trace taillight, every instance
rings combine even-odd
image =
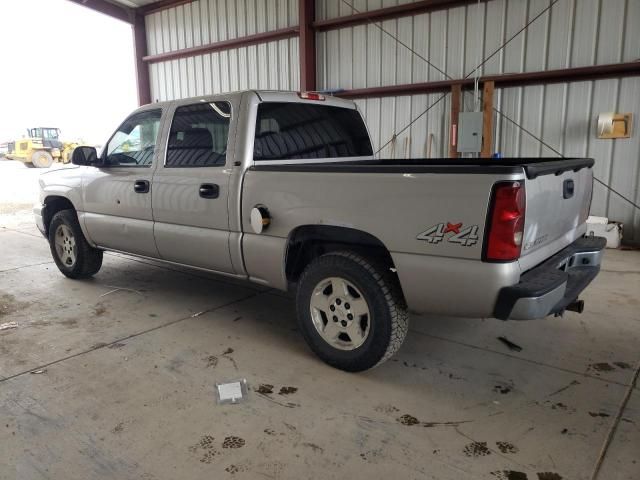
[[[325,100],[325,96],[321,94],[314,92],[298,92],[298,96],[302,99],[310,100],[323,101]]]
[[[526,205],[524,184],[520,182],[503,182],[494,184],[490,205],[491,210],[488,218],[488,229],[485,238],[484,260],[489,261],[505,262],[517,260],[520,256],[524,231],[525,211]]]

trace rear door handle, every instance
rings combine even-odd
[[[200,197],[204,198],[213,199],[218,198],[219,194],[219,186],[216,184],[201,184],[199,188],[199,193]]]
[[[134,184],[134,191],[137,193],[148,193],[150,189],[150,182],[147,180],[136,180]]]

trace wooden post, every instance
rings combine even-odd
[[[458,129],[461,98],[461,84],[454,84],[451,88],[451,113],[449,143],[449,157],[454,158],[460,157],[457,151],[457,145]]]
[[[481,158],[491,158],[492,154],[493,140],[493,103],[494,89],[495,85],[493,81],[486,81],[483,85],[482,108],[483,106],[483,133],[481,154]]]

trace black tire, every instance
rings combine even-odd
[[[66,276],[73,279],[82,279],[91,277],[99,271],[101,267],[103,258],[103,251],[94,248],[88,243],[83,234],[76,215],[75,211],[69,209],[57,212],[53,217],[49,225],[49,242],[52,256],[59,270]],[[71,231],[76,246],[67,246],[75,255],[75,260],[71,263],[63,261],[56,246],[56,234],[61,236],[65,227]]]
[[[32,154],[31,159],[31,163],[37,168],[47,168],[51,166],[53,162],[53,157],[49,152],[45,151],[37,151]]]
[[[323,361],[336,368],[351,372],[357,372],[369,369],[381,364],[387,360],[400,348],[408,332],[409,317],[404,299],[396,276],[389,269],[368,258],[352,252],[334,252],[317,257],[306,268],[299,279],[296,301],[298,322],[304,338],[310,347]],[[335,347],[322,337],[314,324],[311,311],[311,298],[315,288],[325,280],[332,277],[343,279],[357,288],[366,302],[370,313],[370,318],[365,317],[368,324],[368,334],[362,344],[351,350],[344,350]]]

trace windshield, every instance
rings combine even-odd
[[[44,128],[43,131],[43,138],[48,139],[58,139],[59,137],[59,132],[57,128]]]

